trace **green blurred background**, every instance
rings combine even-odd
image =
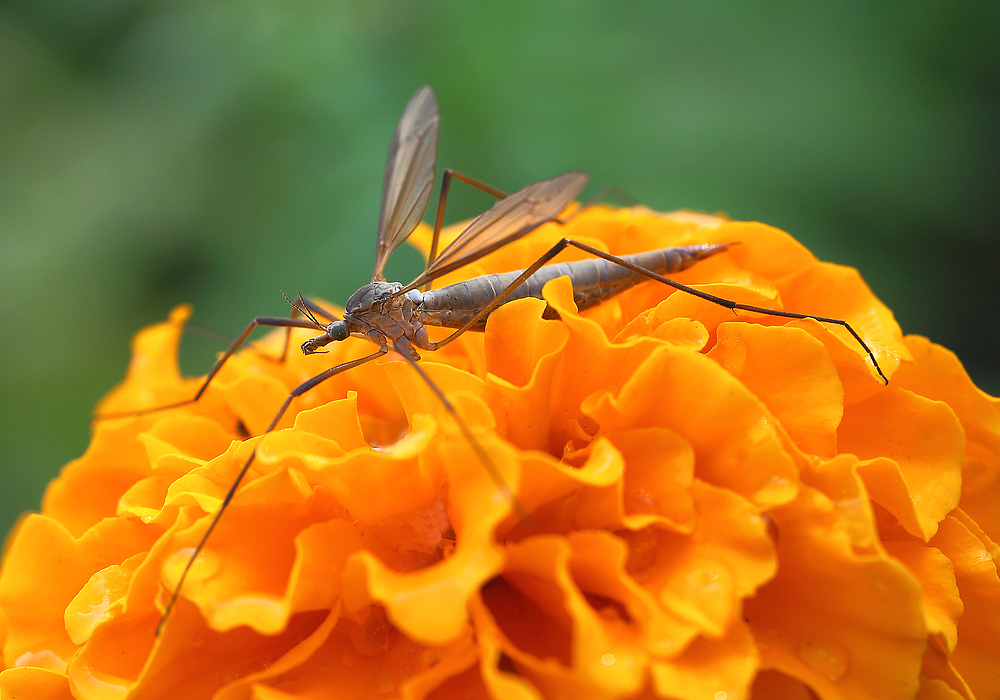
[[[687,207],[767,222],[792,232],[825,259],[858,267],[909,333],[924,334],[956,351],[981,387],[999,394],[1000,317],[994,299],[1000,252],[1000,59],[1000,3],[992,2],[465,2],[90,0],[9,0],[0,5],[0,406],[0,531],[6,531],[21,511],[37,508],[44,484],[87,446],[89,415],[96,401],[124,375],[130,335],[185,300],[196,305],[195,321],[234,336],[254,314],[284,315],[288,309],[277,288],[340,301],[370,277],[384,157],[394,124],[409,96],[424,82],[436,88],[442,115],[439,161],[510,191],[571,168],[589,171],[593,186],[616,185],[656,209]],[[187,373],[203,374],[221,345],[189,335],[182,356]],[[481,212],[490,199],[459,185],[450,208],[452,220]],[[407,250],[388,271],[408,280],[418,269],[417,255]]]

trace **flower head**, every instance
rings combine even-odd
[[[821,262],[784,232],[759,224],[634,209],[588,208],[563,226],[550,224],[436,283],[526,267],[565,235],[617,255],[676,245],[739,242],[675,278],[712,294],[748,304],[844,319],[857,329],[892,382],[884,387],[857,342],[839,327],[725,309],[650,281],[578,314],[567,278],[550,281],[543,297],[507,303],[492,314],[484,334],[470,333],[420,361],[515,495],[517,504],[497,486],[463,431],[414,368],[391,355],[340,374],[296,399],[274,432],[260,436],[292,388],[331,366],[371,353],[364,339],[333,344],[329,354],[276,361],[286,338],[278,331],[230,359],[200,401],[175,409],[96,423],[90,448],[48,487],[41,513],[24,518],[8,543],[0,580],[0,634],[4,655],[0,694],[46,691],[54,697],[633,698],[901,698],[1000,694],[1000,588],[996,568],[1000,530],[1000,402],[976,390],[954,355],[920,337],[906,337],[854,270]],[[181,378],[175,354],[188,309],[178,308],[169,321],[138,333],[127,379],[104,400],[98,411],[127,411],[179,402],[193,395],[202,380]],[[245,460],[256,449],[253,466],[193,565],[160,636],[154,634],[165,603]],[[413,236],[426,251],[430,234],[423,228]]]

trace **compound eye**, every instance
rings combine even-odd
[[[346,339],[349,334],[345,325],[342,321],[331,325],[328,331],[331,338],[336,341],[342,341]]]

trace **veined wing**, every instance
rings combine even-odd
[[[406,290],[418,287],[442,275],[462,267],[515,240],[555,217],[576,198],[587,182],[587,175],[581,172],[571,171],[554,178],[529,185],[496,203],[492,208],[472,221],[460,235],[450,243],[432,263],[425,272],[407,286]]]
[[[439,119],[438,105],[433,90],[425,85],[413,95],[400,118],[387,157],[379,221],[376,257],[372,281],[384,280],[383,271],[386,261],[394,250],[410,235],[422,218],[431,194],[435,172]]]

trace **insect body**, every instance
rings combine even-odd
[[[507,289],[512,288],[504,301],[526,298],[542,299],[542,289],[547,282],[562,276],[570,277],[575,303],[580,310],[591,308],[648,279],[619,264],[601,259],[589,259],[574,262],[544,265],[517,285],[512,286],[525,270],[485,275],[426,292],[414,288],[406,291],[400,283],[374,282],[361,288],[348,300],[343,319],[326,325],[324,334],[306,341],[302,346],[304,354],[311,354],[327,344],[354,335],[367,338],[381,345],[391,341],[395,349],[415,360],[419,359],[416,349],[436,350],[441,344],[429,341],[425,325],[484,332],[488,316],[482,313]],[[680,272],[701,260],[724,250],[732,244],[704,244],[662,249],[624,256],[620,260],[659,274]],[[547,308],[546,318],[555,314]]]

